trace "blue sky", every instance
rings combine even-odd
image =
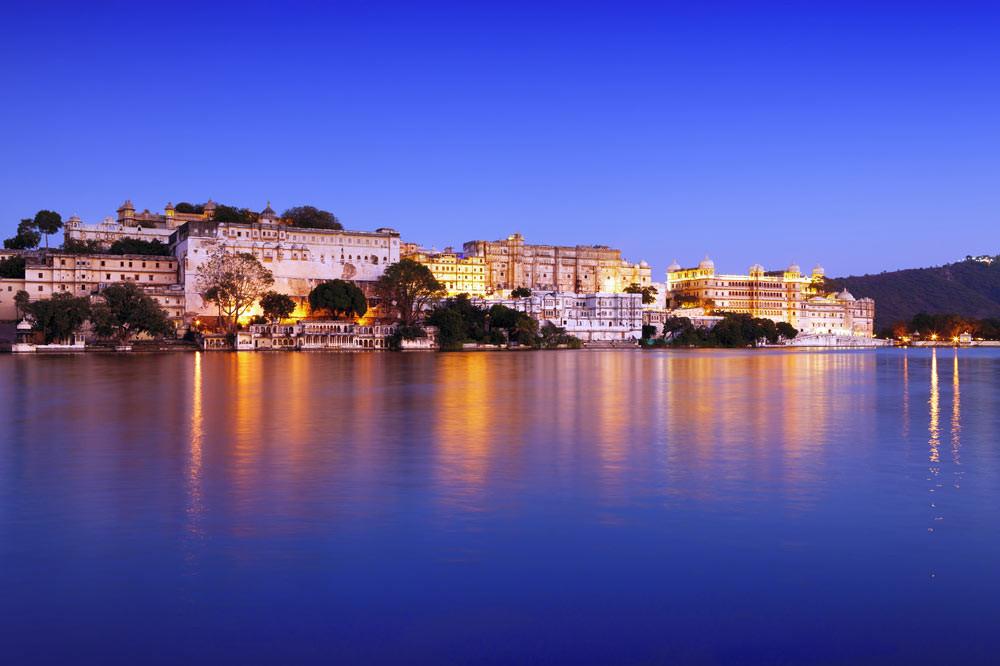
[[[693,265],[708,251],[722,271],[738,271],[757,261],[768,267],[821,262],[835,275],[944,263],[969,253],[1000,253],[997,234],[1000,198],[1000,10],[985,3],[721,2],[669,3],[155,3],[24,3],[7,9],[0,28],[4,101],[0,106],[0,231],[9,236],[19,219],[45,207],[96,222],[130,197],[139,208],[161,209],[167,201],[218,201],[261,209],[269,199],[278,210],[306,202],[331,210],[350,228],[396,227],[408,239],[439,247],[521,231],[530,242],[610,244],[652,264],[658,280],[672,258]]]

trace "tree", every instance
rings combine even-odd
[[[511,291],[511,298],[525,298],[529,297],[533,294],[530,288],[524,287],[518,287]]]
[[[83,254],[103,251],[100,243],[95,240],[80,240],[68,238],[63,241],[61,251],[76,254]]]
[[[204,211],[204,204],[192,204],[188,202],[180,202],[174,207],[175,213],[190,214],[202,214]]]
[[[288,221],[291,226],[311,228],[332,229],[339,230],[344,228],[335,215],[327,211],[316,208],[312,206],[299,206],[288,209],[282,214],[282,218]]]
[[[238,223],[250,223],[255,222],[257,218],[257,214],[246,208],[240,208],[219,204],[216,207],[212,220],[217,222]]]
[[[642,294],[642,304],[647,305],[655,303],[658,291],[655,287],[651,285],[643,287],[637,283],[633,283],[624,289],[625,293]]]
[[[338,279],[319,284],[311,291],[308,297],[310,308],[314,313],[324,311],[337,318],[351,318],[363,316],[367,311],[368,307],[366,298],[360,288],[352,282]]]
[[[133,281],[111,285],[102,291],[103,302],[92,307],[91,320],[98,335],[115,339],[119,345],[126,345],[135,334],[144,333],[153,336],[167,335],[174,331],[166,313],[154,299],[148,295]]]
[[[296,301],[287,295],[273,291],[269,291],[260,298],[260,304],[265,318],[271,321],[277,321],[288,318],[294,311],[296,307]]]
[[[220,249],[215,252],[199,268],[196,280],[197,288],[204,301],[215,303],[230,332],[235,332],[239,317],[247,311],[266,291],[274,282],[273,275],[253,255],[244,253],[232,254]]]
[[[400,322],[404,325],[414,325],[422,316],[423,310],[430,300],[442,297],[445,293],[441,284],[433,275],[428,267],[411,259],[404,259],[388,267],[376,283],[376,290],[386,306],[395,311]]]
[[[28,292],[24,290],[20,290],[14,295],[15,313],[16,318],[20,319],[28,313],[28,305],[30,302],[30,296]]]
[[[778,322],[776,325],[777,332],[779,336],[787,340],[793,340],[797,335],[799,331],[787,322]]]
[[[0,278],[15,279],[23,279],[25,276],[25,269],[26,261],[24,257],[15,255],[10,257],[0,260]]]
[[[56,233],[63,227],[62,219],[60,214],[56,212],[48,210],[39,210],[34,217],[34,223],[39,232],[45,235],[45,240],[46,248],[48,248],[48,239],[49,235]]]
[[[88,299],[81,297],[75,297],[68,293],[62,292],[54,294],[50,299],[37,300],[26,304],[25,310],[34,320],[33,328],[43,333],[46,343],[50,343],[67,339],[71,335],[90,317],[90,305]]]
[[[109,254],[123,255],[125,254],[159,256],[170,256],[169,247],[157,239],[149,240],[130,238],[122,238],[113,242],[108,251]]]
[[[41,240],[41,235],[38,231],[33,219],[22,219],[18,226],[15,236],[4,240],[4,249],[24,250],[37,248]]]

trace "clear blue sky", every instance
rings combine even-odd
[[[128,197],[140,208],[161,209],[167,201],[218,201],[260,209],[269,198],[278,210],[304,202],[330,209],[350,228],[396,227],[408,239],[439,247],[521,231],[531,242],[610,244],[652,264],[658,280],[673,257],[691,265],[709,251],[721,270],[738,271],[758,261],[769,267],[820,262],[834,275],[943,263],[971,252],[1000,253],[1000,9],[985,3],[848,2],[698,3],[378,3],[31,2],[5,9],[0,28],[2,62],[0,232],[11,233],[18,219],[45,207],[96,222]]]

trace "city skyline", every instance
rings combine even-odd
[[[27,4],[14,10],[5,55],[22,63],[3,76],[13,102],[0,111],[8,160],[0,206],[0,231],[9,236],[19,220],[44,207],[94,223],[111,213],[107,205],[129,197],[141,208],[160,209],[168,201],[216,201],[259,209],[270,199],[279,210],[306,203],[333,211],[349,229],[397,228],[405,239],[436,248],[518,232],[538,244],[613,244],[632,262],[648,261],[658,281],[674,258],[687,265],[710,253],[722,270],[741,271],[757,260],[770,269],[821,262],[833,276],[948,263],[969,254],[994,253],[995,179],[998,47],[986,38],[995,13],[984,8],[942,9],[889,4],[880,7],[720,6],[573,13],[570,6],[473,8],[443,3],[425,7],[304,4],[289,14],[257,4],[202,6],[83,7],[54,3],[60,19]],[[43,49],[28,41],[43,28],[48,36]]]

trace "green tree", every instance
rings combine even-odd
[[[147,240],[131,238],[122,238],[113,242],[108,251],[109,254],[123,255],[127,254],[157,256],[171,256],[167,245],[156,239],[151,240]]]
[[[15,315],[17,319],[20,319],[28,313],[28,305],[30,302],[30,296],[28,292],[24,290],[20,290],[15,293],[14,299],[15,309]]]
[[[125,282],[109,286],[100,293],[104,301],[92,306],[91,320],[98,335],[116,340],[119,345],[126,345],[134,335],[144,333],[153,336],[166,336],[174,331],[166,313],[154,299],[148,295],[134,282]]]
[[[27,314],[32,317],[34,329],[42,332],[47,344],[65,340],[81,327],[90,315],[90,305],[87,298],[75,297],[68,293],[55,293],[50,299],[42,299],[28,303],[25,308]]]
[[[246,208],[240,208],[219,204],[216,207],[212,220],[217,222],[236,223],[251,223],[256,221],[257,217],[256,213]]]
[[[220,249],[214,253],[199,268],[196,280],[197,289],[205,302],[215,303],[222,318],[231,334],[235,332],[239,318],[267,291],[274,281],[272,273],[264,267],[256,257],[247,253],[231,254]]]
[[[23,279],[25,276],[25,269],[26,261],[24,257],[15,255],[10,257],[0,260],[0,278],[13,279]]]
[[[777,332],[780,337],[789,340],[794,339],[798,333],[797,329],[787,322],[778,322],[776,325]]]
[[[80,240],[68,238],[62,243],[61,251],[76,254],[83,254],[101,252],[102,250],[101,244],[95,240]]]
[[[525,298],[529,297],[533,294],[530,288],[524,287],[518,287],[511,291],[511,298]]]
[[[294,311],[296,307],[296,302],[288,295],[273,291],[269,291],[261,297],[260,302],[264,317],[269,320],[275,322],[288,318]]]
[[[174,207],[175,213],[190,214],[202,214],[204,211],[204,204],[192,204],[188,202],[180,202]]]
[[[642,294],[642,303],[645,305],[655,303],[658,290],[652,285],[643,287],[637,283],[633,283],[624,289],[625,293]]]
[[[287,220],[290,226],[311,228],[332,229],[339,230],[344,228],[335,215],[327,211],[311,206],[299,206],[288,209],[282,215],[282,219]]]
[[[376,290],[386,308],[395,312],[399,321],[404,325],[413,325],[422,317],[425,306],[433,299],[442,297],[445,293],[441,284],[433,275],[428,267],[411,259],[404,259],[388,267],[376,283]]]
[[[48,237],[52,234],[57,233],[63,226],[61,215],[56,212],[48,210],[39,210],[34,217],[34,223],[39,232],[44,234],[46,248],[48,248]]]
[[[4,240],[4,249],[24,250],[37,248],[41,240],[41,235],[38,231],[33,219],[22,219],[17,228],[15,236]]]
[[[360,288],[352,282],[337,279],[319,284],[311,291],[308,297],[310,308],[313,312],[326,312],[331,316],[338,318],[351,318],[363,316],[367,311],[368,307],[366,298]]]

